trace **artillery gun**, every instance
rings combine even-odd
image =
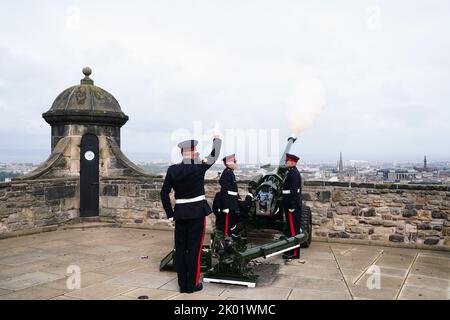
[[[283,236],[278,241],[254,247],[247,248],[247,241],[245,237],[241,235],[232,235],[224,238],[222,231],[216,231],[212,236],[211,246],[203,246],[201,257],[201,271],[206,272],[203,278],[203,282],[209,282],[240,285],[251,287],[255,287],[258,276],[254,272],[249,262],[258,258],[268,258],[278,254],[297,248],[308,239],[309,235],[305,233],[299,234],[293,237],[287,238]],[[160,270],[176,270],[175,248],[161,261]]]
[[[282,187],[288,171],[285,165],[285,161],[286,153],[289,153],[297,138],[293,137],[289,137],[284,151],[281,157],[280,162],[277,168],[271,172],[252,178],[249,184],[249,191],[254,195],[254,199],[247,216],[244,220],[247,231],[262,229],[269,229],[276,230],[288,234],[287,230],[288,226],[282,204]],[[307,240],[301,244],[301,248],[307,248],[311,245],[312,223],[311,209],[307,205],[302,205],[300,220],[300,228],[309,235]]]
[[[241,210],[241,215],[245,217],[240,222],[237,229],[242,231],[233,233],[226,238],[221,231],[217,230],[211,235],[211,244],[202,246],[201,263],[201,271],[206,272],[203,281],[208,282],[225,283],[243,285],[250,287],[255,287],[257,276],[249,265],[250,261],[260,257],[267,258],[299,247],[308,248],[311,243],[312,226],[311,219],[311,209],[303,204],[300,219],[301,234],[291,237],[281,236],[277,241],[248,249],[247,232],[260,229],[271,229],[287,234],[288,224],[286,220],[282,204],[282,187],[288,171],[285,165],[285,156],[290,150],[297,138],[290,136],[277,168],[273,171],[253,178],[249,183],[249,191],[253,194],[253,198],[247,210]],[[160,264],[160,270],[169,270],[176,271],[176,261],[175,248],[163,258]]]
[[[308,234],[299,234],[291,238],[281,237],[278,241],[271,243],[249,248],[242,246],[242,237],[237,235],[236,239],[229,237],[223,239],[223,235],[216,233],[213,237],[214,241],[218,247],[215,247],[215,254],[218,260],[212,268],[208,269],[203,278],[203,282],[209,282],[230,284],[243,285],[249,287],[255,287],[258,276],[254,273],[253,268],[249,266],[249,262],[253,260],[261,257],[265,259],[270,257],[299,247],[307,238]],[[238,243],[234,243],[237,239]]]

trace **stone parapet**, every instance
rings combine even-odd
[[[4,237],[48,230],[52,229],[60,224],[65,223],[79,216],[79,184],[78,179],[65,179],[48,179],[20,181],[4,183],[0,183],[0,237]]]
[[[440,185],[419,185],[379,184],[305,181],[302,196],[305,204],[311,207],[313,223],[313,239],[334,242],[338,241],[357,242],[364,244],[381,244],[401,246],[450,249],[450,186]],[[79,216],[79,188],[78,179],[46,179],[0,183],[0,236],[71,222]],[[104,177],[100,179],[100,221],[117,223],[123,226],[146,228],[171,229],[173,225],[167,220],[160,201],[160,191],[163,181],[162,177]],[[217,180],[207,180],[205,184],[206,195],[210,205],[215,194],[219,189]],[[246,194],[248,181],[239,181],[240,194]],[[212,230],[215,216],[209,215],[207,225],[208,230]]]

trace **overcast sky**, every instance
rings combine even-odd
[[[80,82],[82,66],[91,66],[95,83],[115,96],[130,119],[122,130],[122,149],[134,160],[144,160],[148,157],[169,157],[174,144],[172,134],[183,128],[191,131],[198,120],[206,130],[218,123],[221,130],[250,129],[260,132],[279,130],[280,149],[289,133],[287,114],[289,98],[302,82],[319,81],[323,87],[325,104],[310,127],[301,133],[293,151],[306,161],[337,160],[341,150],[345,159],[421,161],[426,153],[429,160],[450,160],[450,36],[450,1],[298,1],[212,1],[4,1],[0,2],[0,112],[0,161],[42,161],[47,157],[50,147],[50,128],[41,117],[62,90]]]

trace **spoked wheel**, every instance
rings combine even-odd
[[[312,238],[312,216],[310,207],[303,205],[302,208],[300,218],[300,226],[302,230],[307,232],[308,234],[308,239],[299,246],[302,248],[307,248],[310,246]]]

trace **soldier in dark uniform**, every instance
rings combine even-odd
[[[196,150],[197,140],[189,140],[179,143],[183,157],[183,161],[179,164],[175,164],[169,167],[161,191],[161,199],[163,206],[168,218],[175,220],[175,251],[177,264],[178,282],[180,288],[180,292],[193,293],[191,292],[202,290],[203,286],[199,283],[200,271],[200,260],[205,231],[206,221],[206,217],[212,211],[205,198],[204,179],[205,173],[215,162],[220,152],[222,142],[216,134],[213,141],[213,148],[211,154],[203,161],[201,161]],[[175,191],[175,207],[173,210],[170,200],[169,195],[172,189]]]
[[[237,221],[237,216],[239,213],[239,201],[238,189],[235,175],[234,174],[234,170],[236,167],[236,159],[235,154],[232,154],[223,158],[224,165],[226,166],[221,175],[219,181],[221,187],[220,191],[216,196],[216,202],[218,202],[218,213],[216,219],[216,228],[222,231],[225,237],[231,234],[231,230],[235,228]]]
[[[299,159],[298,157],[292,154],[286,153],[286,160],[285,164],[288,170],[288,172],[283,185],[282,196],[282,200],[286,218],[288,230],[287,231],[287,236],[294,236],[302,232],[300,228],[300,217],[302,204],[301,199],[301,176],[296,166]],[[299,247],[283,254],[283,259],[299,259],[300,254]]]
[[[220,191],[215,196],[213,203],[213,211],[216,216],[216,229],[222,231],[225,237],[230,235],[239,233],[236,227],[238,223],[245,220],[248,216],[254,198],[251,188],[243,201],[238,193],[238,188],[234,171],[236,167],[236,157],[234,153],[222,159],[226,167],[220,176],[219,183],[221,187]]]

